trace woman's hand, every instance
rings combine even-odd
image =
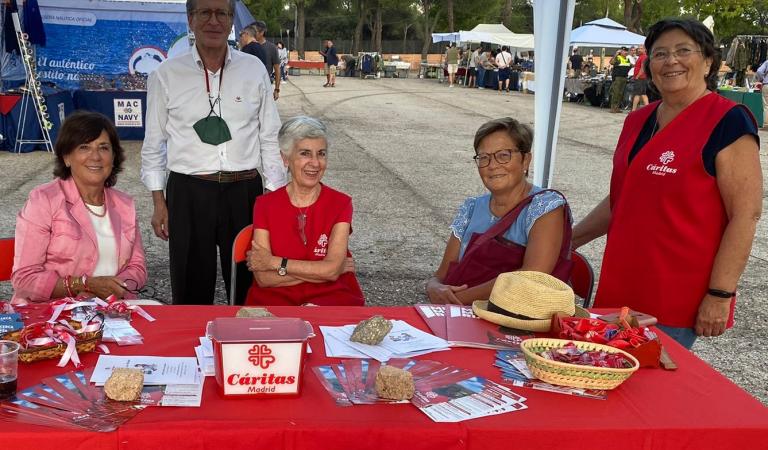
[[[438,304],[453,304],[464,305],[456,296],[455,293],[462,291],[468,288],[466,284],[459,286],[444,285],[435,278],[432,278],[427,284],[427,294],[431,303]]]
[[[120,299],[124,298],[127,286],[122,280],[116,277],[108,276],[87,277],[87,287],[86,291],[102,299],[105,299],[111,295],[114,295]]]
[[[269,249],[260,245],[254,240],[252,243],[252,249],[247,252],[247,263],[249,270],[253,272],[258,271],[266,271],[275,269],[272,264],[273,255]]]
[[[354,259],[351,257],[346,257],[343,270],[342,273],[355,273],[356,271]]]
[[[706,295],[700,304],[695,325],[695,331],[698,336],[712,337],[721,335],[725,331],[727,322],[730,312],[731,299],[724,299],[715,297],[710,295]]]

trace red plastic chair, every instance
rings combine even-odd
[[[592,297],[594,286],[594,271],[588,260],[581,254],[574,250],[571,254],[573,265],[571,276],[571,285],[575,294],[582,298],[584,302],[583,305],[586,308],[590,308],[593,303]]]
[[[0,238],[0,281],[7,281],[11,279],[14,255],[15,238]]]
[[[233,243],[232,254],[230,293],[229,304],[234,305],[235,304],[237,264],[245,261],[247,257],[247,252],[251,247],[251,243],[253,235],[253,225],[251,224],[243,228],[237,235]]]

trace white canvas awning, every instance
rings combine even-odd
[[[433,43],[442,42],[464,42],[477,43],[484,42],[508,47],[522,51],[534,49],[534,39],[532,34],[523,34],[513,33],[502,24],[481,24],[469,31],[463,31],[448,33],[432,33],[432,39]]]

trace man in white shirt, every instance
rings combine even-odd
[[[635,69],[637,60],[639,56],[637,52],[638,48],[634,46],[629,49],[629,53],[627,56],[630,62],[631,67],[628,74],[628,78],[630,79],[634,78],[636,73]]]
[[[261,174],[267,190],[276,190],[288,181],[276,138],[281,124],[267,71],[256,57],[228,49],[227,38],[232,26],[235,0],[187,0],[188,21],[196,39],[195,46],[187,53],[163,62],[148,78],[147,122],[142,154],[141,180],[152,193],[154,208],[152,224],[156,236],[169,241],[172,297],[175,304],[211,304],[214,299],[217,269],[217,245],[226,288],[229,294],[232,243],[237,233],[251,223],[255,198],[263,192]],[[238,270],[236,299],[241,303],[253,279],[245,266]]]
[[[762,127],[768,127],[768,60],[765,60],[756,72],[756,81],[762,83],[763,118],[763,122]]]
[[[506,90],[507,94],[510,91],[509,86],[510,72],[511,74],[510,66],[513,61],[512,55],[508,51],[507,46],[503,46],[501,52],[498,53],[496,57],[496,64],[499,70],[498,81],[499,94]]]

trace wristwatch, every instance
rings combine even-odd
[[[286,276],[287,274],[287,265],[288,259],[286,258],[282,258],[281,264],[277,271],[279,276]]]

